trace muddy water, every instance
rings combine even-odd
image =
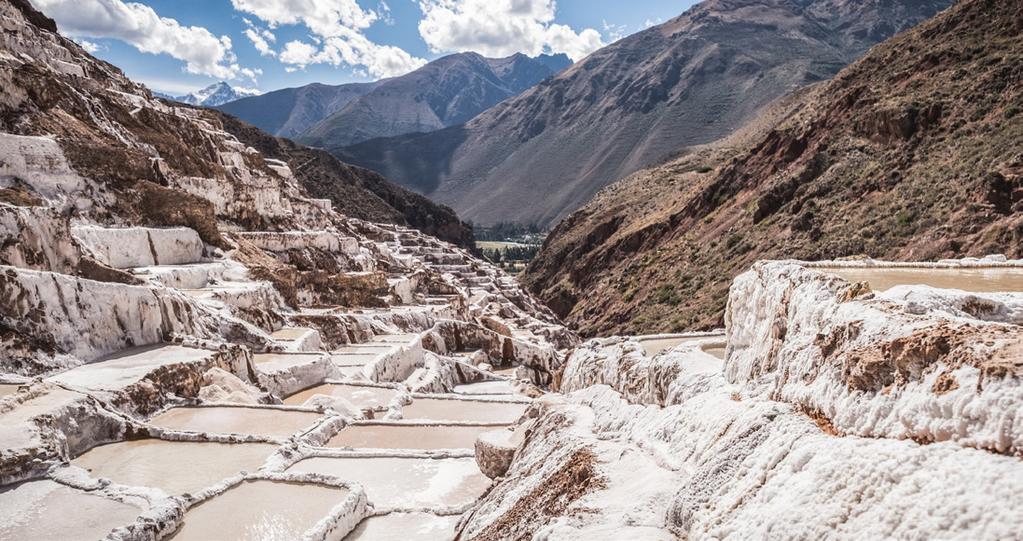
[[[301,391],[285,399],[284,403],[288,405],[302,405],[313,396],[319,394],[343,398],[349,401],[358,408],[371,408],[375,409],[386,408],[390,402],[397,394],[393,389],[365,386],[330,384],[326,384]]]
[[[403,343],[407,343],[410,342],[418,336],[414,334],[397,334],[393,335],[378,335],[373,337],[371,341],[376,342]]]
[[[164,429],[225,434],[231,433],[277,437],[288,437],[296,432],[310,428],[320,418],[319,414],[310,412],[288,411],[266,408],[212,407],[193,408],[189,407],[180,407],[171,409],[153,418],[150,423]]]
[[[461,400],[455,400],[416,398],[412,403],[401,408],[404,420],[423,420],[446,421],[479,422],[492,422],[515,423],[526,410],[527,404]]]
[[[130,524],[142,510],[133,506],[97,495],[69,488],[49,480],[42,480],[23,483],[0,491],[0,540],[43,541],[73,539],[103,539],[112,529]]]
[[[726,355],[726,350],[725,346],[715,345],[703,347],[703,351],[719,359],[724,360]]]
[[[488,395],[511,394],[515,394],[516,392],[511,382],[507,381],[488,381],[454,386],[454,392],[459,394],[474,395]]]
[[[109,444],[97,447],[72,461],[73,465],[89,470],[94,477],[108,478],[117,483],[132,486],[145,486],[158,488],[171,495],[193,493],[217,483],[242,471],[256,471],[276,449],[274,445],[254,443],[244,444],[228,444],[204,442],[177,442],[154,439],[146,439]]]
[[[989,268],[981,269],[959,268],[932,269],[918,268],[824,268],[820,270],[838,275],[850,282],[867,281],[875,291],[884,291],[898,285],[924,285],[939,288],[957,289],[974,292],[1010,292],[1023,291],[1023,268]]]
[[[15,394],[19,390],[20,385],[16,384],[0,384],[0,398]]]
[[[296,340],[303,337],[311,331],[311,329],[305,328],[283,328],[272,333],[271,337],[276,339],[287,340]]]
[[[390,513],[385,515],[370,517],[362,521],[354,531],[346,537],[344,541],[438,541],[453,538],[455,534],[454,530],[459,516],[440,516],[427,513]]]
[[[266,481],[247,481],[186,511],[182,526],[170,537],[175,541],[201,540],[206,541],[215,539],[257,541],[285,541],[299,539],[319,521],[327,516],[332,508],[343,501],[348,492],[344,489],[310,484],[300,484]]]
[[[670,349],[680,344],[688,342],[693,342],[706,339],[706,337],[667,337],[663,338],[651,338],[647,339],[641,338],[638,340],[644,351],[648,357],[652,357]]]
[[[409,508],[414,507],[458,506],[470,504],[480,497],[490,484],[490,480],[481,473],[474,458],[459,458],[437,459],[382,457],[364,458],[333,458],[315,457],[300,461],[289,469],[289,473],[317,473],[334,476],[347,481],[354,481],[363,485],[370,501],[376,506]]]
[[[376,353],[339,353],[335,352],[331,354],[331,360],[335,366],[341,367],[358,366],[362,366],[380,357],[380,355]]]
[[[442,449],[473,449],[477,435],[483,432],[496,429],[492,426],[432,426],[376,424],[372,425],[352,425],[344,428],[327,443],[327,447],[376,448],[383,449],[419,449],[423,450]]]

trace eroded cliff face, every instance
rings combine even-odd
[[[1012,538],[1018,530],[1023,500],[1011,486],[1021,474],[1023,373],[1019,352],[1022,262],[995,257],[914,265],[879,262],[760,262],[732,282],[723,335],[697,334],[671,337],[676,346],[652,355],[646,338],[594,338],[573,351],[558,376],[560,395],[537,402],[506,478],[459,523],[463,538],[582,539],[614,537],[653,539],[840,538]],[[559,486],[560,500],[544,496],[548,486]],[[869,277],[869,281],[846,281],[842,275]]]
[[[831,80],[779,104],[745,130],[747,135],[702,148],[665,165],[639,173],[608,188],[556,228],[525,276],[530,288],[584,335],[664,331],[720,327],[730,280],[761,259],[799,258],[807,260],[862,256],[901,260],[922,260],[1001,253],[1019,257],[1021,136],[1020,5],[1015,2],[960,2],[942,14],[877,46]]]

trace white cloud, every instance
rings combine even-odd
[[[608,36],[609,40],[613,42],[621,39],[626,35],[628,27],[623,24],[610,24],[604,19],[602,23],[604,34]]]
[[[385,1],[380,4],[379,12],[362,9],[355,0],[231,0],[235,9],[259,18],[272,28],[282,25],[304,25],[312,32],[308,41],[294,40],[287,42],[277,56],[289,72],[314,64],[327,64],[338,66],[364,67],[365,71],[376,77],[388,77],[404,74],[426,64],[425,60],[413,56],[399,47],[375,43],[364,35],[363,31],[378,20],[386,21],[390,16],[390,10]],[[256,43],[255,39],[246,31],[247,36]]]
[[[375,12],[363,10],[355,0],[230,0],[237,11],[251,14],[266,22],[272,27],[283,25],[303,24],[316,34],[325,37],[336,36],[344,29],[362,30],[368,27],[379,17]]]
[[[266,29],[258,27],[247,18],[243,21],[247,26],[243,33],[253,44],[253,45],[262,56],[269,56],[273,57],[277,55],[270,44],[276,42],[276,37],[273,33]]]
[[[31,0],[35,5],[56,21],[63,32],[75,37],[114,38],[128,43],[143,53],[166,54],[183,61],[187,72],[225,79],[236,79],[240,77],[254,77],[259,71],[240,67],[233,52],[230,38],[223,36],[217,37],[204,27],[183,26],[173,19],[159,16],[152,8],[138,3],[126,3],[121,0]]]
[[[533,56],[546,52],[566,54],[576,61],[604,45],[600,33],[594,29],[585,29],[578,33],[566,25],[554,23],[556,6],[554,0],[419,0],[424,17],[419,24],[419,32],[432,51],[439,53],[473,51],[492,57],[501,57],[520,52]]]
[[[79,38],[75,40],[85,51],[91,54],[94,54],[99,51],[104,49],[104,47],[94,42]]]
[[[646,19],[644,23],[644,28],[649,28],[656,25],[663,23],[663,19],[661,18],[657,18],[656,20]]]
[[[421,67],[427,61],[415,57],[398,47],[376,44],[356,31],[346,31],[343,35],[325,38],[321,47],[297,40],[288,42],[278,57],[282,63],[301,69],[308,65],[322,63],[338,66],[344,65],[355,66],[364,66],[366,72],[375,77],[388,77],[400,75]]]

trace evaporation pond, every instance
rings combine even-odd
[[[901,268],[897,267],[879,268],[833,267],[820,270],[838,275],[852,283],[863,281],[867,282],[874,291],[883,291],[899,285],[923,285],[937,288],[956,289],[974,292],[1010,292],[1023,291],[1023,268]]]
[[[512,382],[504,380],[496,380],[457,385],[454,388],[454,392],[459,394],[476,395],[516,394],[516,392]]]
[[[370,502],[376,506],[411,508],[415,507],[456,506],[467,505],[477,500],[490,484],[490,480],[481,473],[473,457],[436,459],[426,458],[368,457],[337,458],[333,457],[314,457],[300,461],[290,468],[288,473],[319,473],[362,484],[366,490]]]
[[[708,339],[706,336],[677,336],[673,337],[639,338],[638,341],[648,357],[652,357],[686,342],[694,342]]]
[[[244,482],[189,509],[184,516],[183,525],[170,537],[175,541],[201,540],[205,541],[217,539],[237,541],[281,541],[302,539],[304,534],[329,514],[333,507],[341,503],[348,494],[348,490],[323,485],[255,480]]]
[[[387,449],[473,449],[478,434],[497,428],[492,426],[416,425],[382,424],[356,424],[345,427],[327,443],[328,447],[372,448]]]
[[[297,432],[310,428],[319,419],[320,415],[312,412],[290,411],[270,408],[228,407],[181,407],[171,409],[153,418],[150,423],[163,429],[221,434],[241,434],[274,437],[288,437]]]
[[[141,513],[141,509],[122,502],[70,488],[49,480],[39,480],[22,483],[0,491],[0,540],[43,541],[73,539],[104,539],[112,529],[129,525]]]
[[[197,492],[243,471],[255,472],[276,449],[274,445],[260,443],[228,444],[224,443],[168,441],[157,439],[144,439],[108,444],[94,448],[72,461],[73,465],[89,470],[94,477],[107,478],[122,485],[156,487],[172,495]]]
[[[327,395],[332,397],[343,398],[359,409],[366,408],[386,408],[397,393],[394,389],[370,386],[335,384],[324,384],[301,391],[284,400],[285,405],[301,405],[315,395]]]
[[[445,399],[415,398],[412,403],[403,407],[402,412],[403,419],[410,420],[454,421],[467,422],[490,422],[513,423],[517,421],[525,411],[528,405],[524,403],[518,403]]]
[[[369,517],[363,520],[353,532],[346,537],[344,541],[443,541],[453,539],[455,535],[455,527],[460,515],[441,516],[428,513],[403,513],[394,512],[383,515]]]

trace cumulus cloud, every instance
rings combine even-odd
[[[276,36],[267,29],[258,27],[248,19],[243,19],[247,27],[243,33],[251,41],[253,45],[262,56],[277,56],[270,44],[276,42]]]
[[[604,45],[599,31],[587,28],[578,33],[566,25],[554,23],[556,6],[554,0],[420,0],[419,4],[424,16],[419,25],[420,34],[431,50],[438,53],[449,52],[474,51],[490,57],[501,57],[520,52],[533,56],[543,53],[565,53],[574,60],[578,60]]]
[[[87,53],[94,54],[104,48],[102,46],[94,42],[79,38],[75,40]]]
[[[336,66],[346,65],[351,66],[363,66],[366,73],[376,77],[388,77],[400,75],[421,67],[427,61],[415,57],[398,47],[376,44],[358,32],[350,31],[338,36],[324,38],[320,46],[296,40],[286,43],[278,58],[281,62],[297,68],[303,68],[308,65],[324,63]]]
[[[292,40],[284,45],[277,57],[291,71],[315,64],[361,67],[369,74],[376,77],[389,77],[403,74],[422,66],[427,62],[412,55],[398,47],[378,44],[367,38],[363,31],[378,20],[386,21],[391,14],[386,2],[381,3],[380,12],[362,9],[355,0],[231,0],[235,9],[260,19],[272,28],[282,25],[305,25],[313,34],[309,40]],[[246,32],[255,45],[256,40]]]
[[[280,25],[305,24],[313,33],[324,37],[337,36],[347,29],[361,30],[370,26],[379,17],[375,12],[363,10],[355,0],[231,0],[234,8],[238,11],[251,14],[273,27]]]
[[[216,36],[204,27],[183,26],[173,19],[161,17],[150,7],[137,3],[126,3],[121,0],[31,0],[36,6],[57,21],[62,31],[69,35],[81,38],[115,38],[130,44],[143,53],[158,54],[167,54],[184,62],[186,72],[210,76],[222,79],[253,78],[260,72],[239,66],[233,53],[231,39],[226,36]]]

